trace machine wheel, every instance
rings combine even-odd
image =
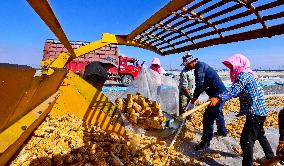
[[[123,85],[128,86],[133,82],[133,77],[130,75],[125,75],[121,78],[123,79],[121,80]]]

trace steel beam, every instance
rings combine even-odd
[[[197,42],[198,48],[202,48],[211,46],[215,45],[224,44],[235,42],[248,40],[255,39],[259,38],[270,37],[270,35],[274,36],[284,34],[284,24],[280,24],[282,25],[272,26],[274,27],[269,27],[269,37],[267,34],[265,30],[261,29],[254,30],[231,35],[223,37],[225,38],[223,39],[219,38],[215,39],[211,39],[198,43]],[[187,46],[182,47],[175,49],[177,50],[170,50],[165,52],[166,55],[178,53],[176,52],[184,52],[190,50],[192,50],[196,48],[195,45],[189,45]]]
[[[75,58],[76,56],[74,51],[72,47],[59,22],[51,7],[48,2],[48,0],[27,0],[27,1],[30,5],[40,17],[47,25],[50,29],[63,44],[68,51],[71,55],[71,57]]]
[[[174,12],[188,4],[194,0],[174,0],[170,2],[167,5],[161,9],[155,14],[148,19],[133,31],[126,37],[128,38],[126,39],[131,40],[136,36],[142,33],[153,26],[158,23],[163,19],[167,17],[173,13],[171,12]]]

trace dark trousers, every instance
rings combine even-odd
[[[186,110],[185,109],[188,103],[189,103],[191,99],[189,98],[185,95],[180,94],[179,97],[179,115],[183,114]]]
[[[203,132],[202,141],[209,142],[212,140],[214,127],[214,122],[216,119],[217,128],[218,132],[223,133],[227,133],[227,131],[225,125],[224,116],[222,110],[224,104],[222,103],[212,107],[213,106],[208,106],[205,111],[203,115]]]
[[[280,136],[279,139],[280,141],[284,141],[284,107],[281,111],[280,109],[278,120],[279,128],[279,132]]]
[[[266,117],[262,116],[257,116],[251,117],[253,116],[248,116],[247,115],[245,124],[241,135],[240,142],[243,153],[243,157],[242,164],[244,166],[251,166],[253,163],[253,149],[255,141],[258,140],[261,146],[262,147],[266,157],[266,159],[270,159],[275,156],[270,145],[265,135],[265,132],[263,127]]]

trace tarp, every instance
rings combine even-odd
[[[143,67],[140,72],[136,79],[133,82],[125,91],[120,97],[122,98],[126,97],[127,94],[133,94],[140,93],[145,97],[149,98],[154,101],[157,101],[161,106],[161,110],[170,114],[177,114],[179,109],[179,98],[178,93],[179,95],[178,85],[177,81],[170,76],[161,75],[154,71],[145,67]]]
[[[102,90],[104,92],[112,92],[125,91],[127,90],[127,87],[103,87]]]

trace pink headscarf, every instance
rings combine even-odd
[[[160,63],[160,59],[158,58],[154,58],[152,61],[150,68],[151,69],[159,73],[160,74],[164,74],[165,72],[165,70],[161,67]],[[159,67],[154,67],[153,64],[159,65],[157,66]]]
[[[240,73],[243,72],[249,72],[253,74],[257,77],[257,75],[251,70],[250,65],[250,61],[244,55],[240,54],[234,54],[234,55],[223,61],[223,64],[230,69],[230,77],[232,82],[235,82],[235,80]]]

